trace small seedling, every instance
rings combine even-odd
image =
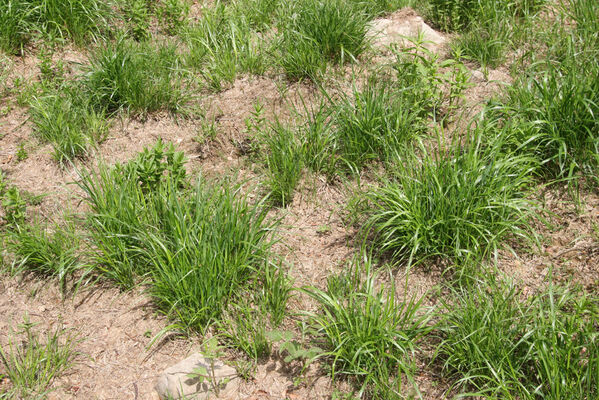
[[[307,348],[301,343],[294,339],[294,334],[289,331],[280,331],[276,330],[268,333],[268,338],[274,342],[282,342],[279,347],[280,354],[286,354],[283,362],[290,363],[298,360],[302,366],[302,372],[306,369],[312,361],[324,352],[321,348],[315,346]]]
[[[26,203],[18,189],[15,187],[11,187],[2,195],[2,206],[4,210],[4,218],[8,225],[15,227],[21,224],[25,221],[26,211]]]
[[[319,235],[327,235],[331,233],[331,226],[327,224],[325,224],[317,227],[316,232]]]
[[[17,161],[19,162],[23,161],[28,158],[28,154],[25,148],[24,147],[24,143],[22,142],[18,145],[18,149],[16,155]]]
[[[215,359],[222,356],[222,347],[219,346],[217,339],[213,337],[203,344],[203,352],[210,363],[208,368],[202,366],[195,369],[189,374],[186,376],[192,379],[197,379],[199,383],[207,382],[210,386],[213,393],[218,397],[222,389],[226,386],[230,379],[228,378],[224,378],[219,380],[216,376],[215,369],[216,366]]]

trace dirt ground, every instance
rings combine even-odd
[[[168,337],[149,348],[150,340],[170,323],[165,318],[157,314],[142,289],[124,293],[110,287],[96,286],[81,289],[74,298],[63,299],[57,284],[0,276],[0,344],[6,344],[9,334],[27,315],[42,331],[62,326],[71,330],[80,340],[75,348],[80,354],[73,368],[54,383],[50,399],[158,399],[153,387],[159,373],[199,349],[200,338]],[[108,139],[97,148],[95,156],[74,166],[61,167],[52,158],[50,145],[42,145],[33,139],[26,109],[17,107],[0,117],[0,166],[10,182],[22,190],[38,195],[44,194],[41,204],[30,211],[43,218],[57,221],[64,213],[81,211],[80,193],[72,182],[78,180],[77,169],[91,166],[99,157],[110,163],[127,160],[160,138],[173,143],[187,155],[189,172],[200,171],[208,175],[218,175],[233,171],[252,176],[252,168],[239,153],[238,145],[245,139],[245,119],[249,117],[257,101],[265,106],[267,119],[273,116],[288,116],[287,105],[279,77],[241,77],[228,90],[202,98],[202,104],[217,123],[219,138],[213,142],[199,144],[196,140],[200,127],[200,120],[177,120],[167,115],[155,115],[145,121],[122,119],[113,122]],[[532,290],[542,285],[550,272],[559,280],[575,280],[588,288],[599,287],[599,250],[596,227],[599,222],[599,196],[583,192],[580,214],[573,208],[568,192],[551,189],[541,195],[551,226],[538,223],[541,246],[502,252],[498,261],[499,269],[520,280]],[[318,178],[304,179],[292,204],[282,211],[281,242],[276,249],[286,260],[295,286],[310,285],[322,286],[329,274],[339,272],[355,252],[355,230],[343,221],[343,210],[348,199],[348,192],[343,185],[330,183]],[[282,362],[275,356],[259,366],[253,380],[243,383],[238,399],[330,399],[332,389],[330,379],[316,368],[311,369],[298,387],[294,385],[295,372],[286,370]],[[512,81],[506,66],[489,72],[487,78],[476,72],[466,95],[468,103],[464,110],[467,115]],[[412,272],[408,279],[409,292],[425,294],[443,278],[438,270],[425,269]],[[443,398],[444,385],[432,383],[439,378],[424,372],[416,378],[426,399]],[[36,57],[26,56],[15,61],[12,74],[30,79],[36,79]],[[75,69],[86,58],[69,48],[62,56]],[[291,301],[289,308],[309,310],[314,307],[305,299],[298,297]],[[414,11],[404,9],[389,18],[395,21],[416,18]],[[309,92],[311,88],[301,84],[293,84],[286,91],[288,98],[298,91]],[[19,162],[15,156],[20,144],[25,142],[29,157]],[[406,282],[400,271],[396,276],[397,282]],[[435,51],[444,52],[442,44]]]

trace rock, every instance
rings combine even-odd
[[[373,40],[375,47],[387,47],[393,44],[403,47],[411,46],[413,44],[406,38],[417,38],[421,34],[424,41],[423,46],[429,50],[434,51],[438,51],[447,41],[445,37],[434,30],[419,17],[413,10],[405,9],[387,17],[373,21],[369,30],[369,35]]]
[[[472,72],[471,77],[471,81],[474,82],[478,83],[482,83],[486,81],[485,75],[481,71],[477,70],[476,70]]]
[[[214,389],[213,384],[211,379],[202,379],[198,377],[189,377],[195,370],[204,368],[211,376],[212,372],[210,358],[206,357],[199,353],[195,353],[189,357],[166,369],[158,378],[155,388],[161,400],[171,399],[176,400],[184,396],[188,399],[204,400],[210,398],[217,398]],[[239,387],[240,380],[235,369],[226,365],[220,360],[214,359],[214,369],[215,383],[219,384],[219,398],[226,399],[231,399],[235,398]]]

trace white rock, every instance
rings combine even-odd
[[[161,400],[171,399],[176,400],[184,396],[188,399],[204,400],[210,398],[217,398],[213,386],[212,379],[202,379],[187,376],[199,368],[205,368],[209,374],[213,374],[210,359],[199,353],[196,353],[174,365],[166,369],[158,378],[155,388]],[[221,361],[216,359],[214,361],[214,382],[219,384],[219,398],[224,399],[234,399],[238,391],[240,380],[235,369],[226,365]]]
[[[485,82],[486,80],[485,75],[480,70],[476,70],[471,73],[471,81],[479,83]]]
[[[369,30],[369,35],[373,40],[375,47],[386,47],[392,44],[396,44],[400,47],[404,47],[412,45],[408,38],[416,39],[421,35],[424,41],[423,46],[431,51],[435,51],[445,44],[447,40],[443,35],[437,32],[424,22],[422,18],[411,11],[404,10],[391,15],[387,18],[378,19],[373,21]]]

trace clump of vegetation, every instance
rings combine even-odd
[[[499,3],[489,0],[430,0],[430,19],[440,28],[449,31],[463,31],[470,27],[477,22],[491,20],[497,20],[506,16],[522,16],[537,11],[545,2],[545,0],[519,0]]]
[[[150,32],[149,30],[151,14],[147,0],[134,0],[124,6],[122,11],[128,26],[129,35],[137,41],[142,41],[150,38]]]
[[[529,238],[528,221],[535,207],[526,197],[527,186],[531,181],[531,174],[536,166],[534,158],[504,153],[500,134],[490,145],[485,144],[486,138],[497,127],[488,127],[484,130],[471,132],[463,144],[459,139],[447,146],[440,140],[438,149],[430,150],[421,148],[419,158],[409,151],[403,154],[389,180],[384,180],[380,186],[364,194],[369,205],[367,212],[368,217],[363,229],[373,239],[373,245],[378,251],[391,254],[392,258],[397,261],[420,262],[429,257],[449,258],[454,260],[477,259],[495,252],[505,237],[515,236]]]
[[[72,160],[77,157],[85,155],[89,147],[103,141],[107,134],[109,126],[103,111],[97,111],[92,105],[88,96],[83,93],[80,84],[66,85],[57,90],[49,90],[33,97],[30,101],[30,112],[35,135],[44,142],[50,142],[54,149],[53,159],[61,163]]]
[[[241,188],[229,182],[220,185],[210,183],[201,178],[192,187],[186,180],[182,153],[175,151],[172,145],[166,146],[159,142],[154,148],[146,150],[128,164],[117,164],[113,169],[100,164],[97,174],[85,173],[80,183],[90,207],[89,225],[94,245],[98,250],[96,260],[98,273],[124,287],[130,287],[142,281],[149,282],[149,291],[162,311],[180,322],[182,329],[205,329],[220,317],[230,302],[234,303],[243,290],[266,265],[269,254],[273,225],[266,217],[267,209],[262,202],[254,203],[240,193]]]
[[[406,379],[416,387],[413,379],[414,367],[413,357],[418,339],[427,334],[431,329],[427,324],[430,315],[422,310],[422,299],[409,299],[402,301],[396,297],[394,286],[376,288],[375,279],[368,261],[365,266],[356,265],[354,271],[336,280],[330,280],[327,289],[307,288],[306,293],[319,303],[321,308],[319,313],[310,315],[311,322],[316,330],[316,337],[323,351],[314,358],[330,361],[330,371],[333,378],[345,376],[357,380],[360,396],[367,392],[374,398],[380,399],[399,398],[401,394],[402,379]],[[366,277],[362,278],[361,273],[365,273]]]
[[[225,83],[232,83],[240,73],[246,72],[259,75],[263,74],[267,70],[266,55],[268,51],[267,42],[253,31],[250,22],[244,13],[239,13],[219,2],[213,7],[206,9],[202,19],[184,29],[182,35],[190,49],[187,59],[187,64],[201,73],[205,81],[210,88],[219,91],[223,89]]]
[[[556,287],[551,284],[540,294],[523,299],[518,287],[488,276],[477,282],[474,287],[456,291],[445,305],[446,318],[441,329],[443,340],[438,350],[438,357],[443,360],[445,372],[455,380],[457,388],[475,395],[506,398],[534,399],[538,398],[561,399],[594,398],[598,395],[599,359],[599,346],[596,329],[599,312],[598,299],[587,296],[574,289]]]
[[[498,66],[507,50],[521,44],[527,43],[531,31],[530,27],[535,16],[547,1],[543,0],[522,0],[499,2],[484,0],[432,0],[428,6],[423,6],[429,18],[436,27],[442,30],[453,32],[458,31],[462,33],[453,42],[453,46],[459,56],[469,58],[479,62],[484,68]]]
[[[315,0],[304,0],[295,3],[293,9],[283,21],[281,27],[282,37],[278,46],[281,52],[281,65],[287,76],[291,79],[300,79],[304,78],[317,79],[326,69],[329,62],[338,64],[354,60],[362,54],[368,47],[367,29],[368,15],[361,9],[344,0],[325,1]]]
[[[79,45],[104,35],[108,26],[108,21],[111,17],[111,11],[106,2],[99,0],[5,0],[0,5],[0,50],[13,54],[22,53],[25,46],[34,38],[40,36],[47,40],[59,40],[70,39]]]
[[[115,42],[98,49],[92,57],[89,70],[82,79],[82,83],[89,94],[91,104],[97,112],[113,113],[123,110],[135,115],[143,115],[160,110],[166,110],[172,112],[181,111],[188,99],[183,78],[183,73],[179,63],[179,57],[173,45],[164,45],[156,47],[148,43],[136,43],[120,38]]]
[[[0,186],[5,186],[0,188],[0,197],[3,213],[3,219],[9,228],[16,228],[25,222],[26,214],[27,204],[18,188],[14,186],[6,187],[4,182],[0,182]]]
[[[75,287],[86,278],[86,274],[82,267],[82,263],[78,254],[79,249],[77,236],[73,232],[57,226],[51,230],[39,225],[21,226],[7,234],[7,247],[14,257],[14,262],[11,268],[11,273],[33,273],[40,277],[57,279],[64,294],[66,294],[69,280],[73,278],[75,273],[81,273]]]
[[[12,399],[45,397],[52,381],[61,375],[71,367],[78,354],[74,349],[76,342],[76,337],[62,327],[48,333],[44,339],[34,330],[34,325],[26,317],[18,332],[19,340],[15,341],[14,337],[9,338],[8,344],[4,347],[0,346],[0,365],[9,382],[8,392],[0,394],[3,398]]]

